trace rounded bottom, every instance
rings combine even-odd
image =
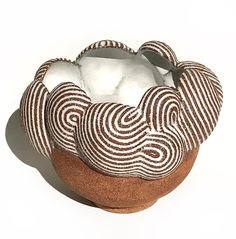
[[[78,157],[55,147],[51,155],[53,165],[58,175],[71,190],[94,203],[99,207],[104,210],[115,213],[131,213],[143,210],[153,205],[156,200],[164,196],[173,190],[183,181],[190,171],[197,156],[198,148],[188,152],[185,154],[185,158],[178,168],[169,175],[163,178],[155,180],[146,180],[135,177],[116,177],[103,174],[94,170],[88,166]]]
[[[141,211],[150,207],[154,204],[155,204],[157,200],[155,200],[148,203],[145,203],[145,204],[134,207],[115,208],[105,206],[100,204],[94,203],[96,206],[106,211],[114,213],[123,213],[121,214],[128,213],[133,213]]]

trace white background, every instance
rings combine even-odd
[[[1,151],[0,168],[0,238],[6,239],[13,238],[135,238],[236,238],[236,163],[235,148],[236,72],[236,19],[234,1],[227,0],[221,1],[166,1],[121,1],[54,1],[4,1],[0,0],[0,75],[1,79],[0,108]],[[168,43],[175,51],[180,60],[195,60],[208,66],[217,74],[223,86],[224,94],[224,102],[219,121],[215,130],[208,140],[203,144],[194,167],[187,179],[173,192],[160,200],[152,207],[142,212],[131,214],[112,214],[80,202],[81,200],[67,190],[55,175],[50,165],[32,151],[25,151],[24,141],[20,142],[17,127],[9,119],[18,107],[23,91],[33,78],[35,72],[41,63],[51,58],[62,57],[74,59],[79,52],[90,43],[102,39],[113,39],[123,42],[136,50],[145,41],[156,39]],[[13,153],[8,144],[15,144],[17,153]],[[10,142],[6,143],[6,135],[9,130],[13,131],[7,137]]]

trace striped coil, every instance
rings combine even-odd
[[[46,127],[45,110],[46,101],[49,94],[47,89],[42,82],[36,80],[29,85],[25,91],[21,100],[20,106],[21,120],[23,127],[30,142],[36,150],[40,153],[45,157],[49,158],[51,151],[51,145],[48,132]]]
[[[139,48],[138,52],[144,52],[148,50],[148,51],[152,51],[160,55],[165,58],[169,61],[174,65],[178,62],[177,58],[173,50],[166,44],[160,41],[150,41],[145,43]]]
[[[47,71],[55,62],[68,60],[64,59],[54,59],[43,64],[36,73],[35,79],[28,87],[24,93],[20,104],[21,122],[30,141],[37,151],[46,157],[50,158],[50,154],[55,146],[79,156],[84,162],[102,173],[114,176],[123,176],[138,177],[146,179],[158,179],[169,175],[183,160],[186,152],[196,147],[208,137],[216,125],[222,103],[223,94],[219,81],[213,72],[201,64],[193,62],[179,62],[173,50],[163,42],[151,41],[143,44],[138,51],[142,54],[149,50],[168,60],[175,69],[181,69],[182,73],[179,77],[179,83],[177,88],[162,86],[153,87],[146,91],[137,108],[115,103],[99,103],[93,104],[85,92],[73,83],[65,82],[59,85],[50,94],[43,83],[43,79]],[[81,52],[77,59],[81,57],[89,50],[102,48],[119,48],[135,55],[133,50],[121,43],[109,40],[95,42]]]
[[[75,63],[71,61],[64,58],[54,58],[56,59],[51,59],[42,64],[37,71],[34,78],[36,80],[42,81],[44,78],[47,72],[52,65],[53,64],[59,62],[67,62],[72,64],[76,64]]]
[[[196,147],[205,140],[210,135],[217,123],[222,104],[223,96],[221,85],[215,74],[208,68],[201,64],[190,61],[179,62],[173,50],[165,43],[157,41],[152,41],[144,43],[139,50],[142,53],[148,50],[152,51],[166,59],[173,64],[173,67],[184,70],[180,77],[177,91],[180,97],[182,105],[182,108],[180,116],[180,121],[177,128],[181,129],[183,138],[184,138],[187,150],[190,150]]]
[[[123,50],[132,54],[135,54],[135,51],[126,45],[120,42],[112,40],[101,40],[103,41],[98,41],[92,44],[91,44],[87,47],[77,56],[76,61],[77,61],[88,52],[91,50],[99,49],[104,48],[117,48]]]
[[[47,107],[47,121],[50,134],[52,138],[59,146],[68,151],[72,153],[77,154],[75,138],[75,127],[77,126],[79,119],[82,115],[84,111],[90,104],[90,98],[86,94],[86,93],[73,83],[67,82],[69,83],[63,83],[57,86],[50,94],[48,98]]]
[[[147,179],[156,179],[164,176],[168,174],[178,166],[182,159],[184,149],[182,140],[177,131],[171,126],[177,120],[179,103],[178,99],[173,91],[166,87],[152,87],[143,98],[138,108],[126,106],[121,104],[107,103],[93,104],[87,110],[78,125],[77,133],[78,147],[80,153],[83,159],[92,166],[105,173],[118,176],[135,176]],[[165,124],[167,118],[170,124]],[[154,113],[156,119],[152,120]]]

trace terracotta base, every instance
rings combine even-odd
[[[150,207],[154,204],[155,204],[157,200],[154,200],[154,201],[147,203],[146,204],[134,207],[118,208],[107,207],[99,204],[95,203],[96,206],[106,211],[114,213],[132,213],[136,212],[141,211]]]
[[[102,174],[94,170],[85,164],[79,157],[58,149],[54,149],[51,155],[53,165],[58,175],[71,190],[96,204],[99,207],[110,212],[123,213],[130,213],[139,211],[149,207],[159,198],[165,195],[174,189],[183,181],[190,171],[195,161],[199,149],[197,148],[185,154],[185,158],[179,167],[167,177],[157,180],[147,180],[131,177],[114,177]]]

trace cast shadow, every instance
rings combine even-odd
[[[80,203],[90,206],[95,207],[93,203],[73,192],[68,188],[64,184],[60,179],[56,173],[51,163],[51,161],[45,158],[35,151],[33,147],[30,144],[20,125],[19,114],[19,109],[13,113],[9,119],[6,127],[5,136],[9,147],[16,157],[24,163],[28,165],[37,169],[45,180],[54,188],[66,196]]]

